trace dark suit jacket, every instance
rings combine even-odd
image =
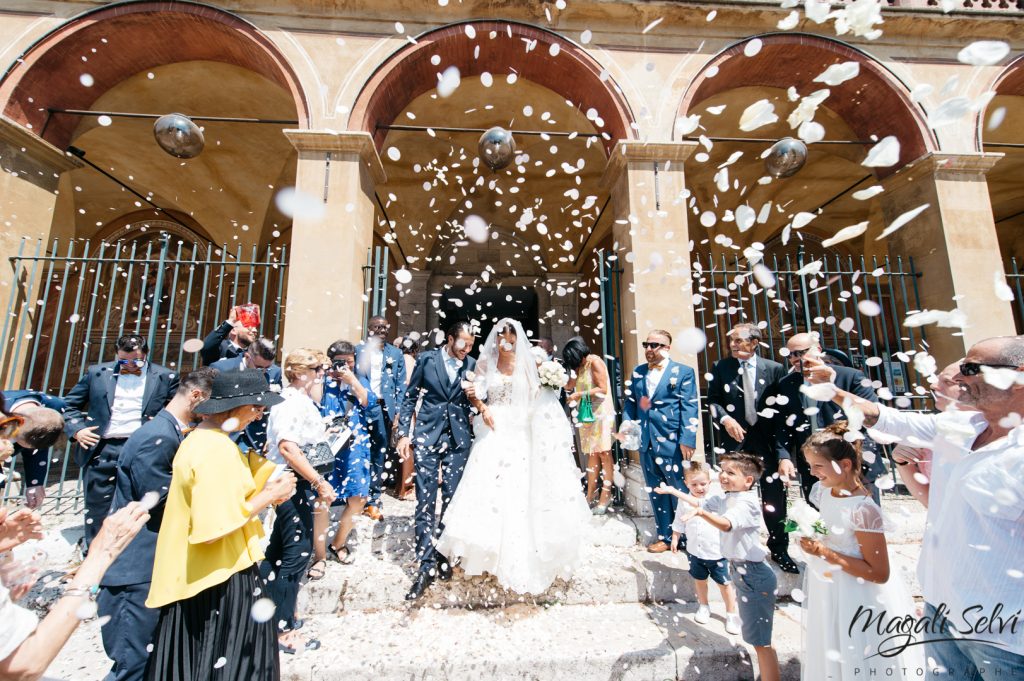
[[[743,385],[743,379],[739,371],[739,361],[731,357],[720,359],[711,369],[712,377],[708,385],[708,407],[718,440],[726,451],[748,451],[770,457],[773,451],[773,417],[760,414],[766,409],[768,398],[776,393],[779,381],[786,375],[786,370],[780,363],[758,356],[755,365],[755,406],[759,416],[753,427],[746,421]],[[720,424],[727,415],[735,418],[747,433],[742,443],[735,441]]]
[[[407,387],[407,380],[404,357],[399,349],[387,343],[382,346],[383,358],[380,392],[376,394],[379,401],[378,405],[383,404],[390,419],[394,419],[399,415]],[[368,345],[365,341],[358,344],[355,349],[356,369],[357,375],[369,384],[371,371]]]
[[[89,367],[76,385],[63,397],[66,403],[65,418],[65,432],[71,437],[84,428],[97,426],[96,432],[101,438],[109,425],[119,371],[116,362],[108,362]],[[142,415],[144,423],[163,409],[177,390],[179,381],[177,373],[163,366],[147,361]],[[95,449],[76,448],[76,457],[80,466],[88,461]]]
[[[778,394],[787,398],[786,403],[774,405],[777,412],[774,420],[775,448],[779,459],[790,459],[795,457],[810,434],[810,425],[808,417],[804,412],[805,406],[804,401],[809,399],[799,391],[803,383],[803,376],[797,372],[789,372],[779,383]],[[865,375],[857,369],[836,366],[835,386],[872,402],[878,402],[878,397]],[[870,482],[886,471],[882,449],[870,438],[866,437],[861,444],[866,459],[868,451],[875,455],[871,464],[866,466],[866,477]],[[817,406],[819,410],[817,417],[819,428],[847,418],[841,407],[834,402],[812,402],[811,406]]]
[[[165,503],[171,481],[173,459],[183,438],[183,434],[176,419],[166,410],[162,410],[150,421],[146,423],[128,438],[118,460],[114,494],[111,506],[111,514],[133,501],[140,501],[147,492],[157,492],[160,501],[150,511],[150,519],[106,573],[101,582],[105,586],[124,586],[151,582],[157,539]]]
[[[695,448],[699,404],[696,377],[693,369],[681,363],[669,360],[654,394],[649,396],[647,388],[648,365],[644,363],[635,368],[629,381],[623,412],[624,418],[640,422],[642,437],[640,452],[646,452],[650,447],[652,456],[670,460],[681,458],[680,444]],[[650,409],[643,409],[639,403],[645,397],[651,397]]]
[[[249,424],[243,432],[232,436],[238,442],[258,452],[262,452],[266,441],[267,426],[269,417],[269,410],[266,410],[262,418]],[[242,371],[243,354],[232,358],[225,358],[210,364],[210,367],[222,372]],[[273,364],[264,371],[265,378],[275,391],[279,391],[282,386],[283,375],[280,366]]]
[[[234,326],[230,322],[225,321],[212,331],[205,339],[199,354],[204,365],[211,365],[218,360],[237,357],[244,352],[226,338]]]
[[[33,486],[44,485],[46,481],[47,466],[50,453],[50,448],[31,450],[15,444],[15,453],[20,459],[23,466],[26,482],[25,486]],[[4,402],[10,412],[19,402],[30,401],[38,402],[42,407],[52,409],[64,413],[66,405],[63,399],[40,392],[28,390],[8,390],[3,392]]]
[[[444,363],[444,348],[439,348],[420,354],[414,367],[401,407],[398,430],[399,437],[409,436],[413,414],[418,400],[422,395],[422,405],[416,417],[414,444],[418,447],[430,447],[436,445],[449,426],[455,441],[468,445],[473,438],[470,424],[472,407],[462,388],[461,383],[467,371],[475,370],[475,360],[468,355],[459,370],[455,381],[450,383]]]

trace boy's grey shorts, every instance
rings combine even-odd
[[[737,561],[730,561],[730,571],[737,594],[738,607],[742,625],[742,638],[748,644],[754,646],[771,646],[772,638],[777,582],[775,574],[765,562]]]

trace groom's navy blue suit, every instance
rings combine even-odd
[[[411,437],[414,450],[417,507],[415,516],[417,553],[421,571],[430,571],[436,564],[434,545],[443,528],[444,513],[462,477],[472,444],[471,405],[461,386],[466,373],[474,369],[476,360],[467,356],[456,369],[454,379],[450,378],[446,364],[447,352],[442,348],[422,353],[418,358],[408,382],[407,390],[401,406],[398,429],[398,437]],[[441,474],[442,510],[440,520],[435,519],[439,470]],[[413,429],[412,420],[416,406],[421,399],[421,403]]]

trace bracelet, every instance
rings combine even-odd
[[[98,585],[94,585],[87,587],[73,587],[64,590],[61,597],[65,597],[69,596],[76,597],[86,596],[91,600],[95,600],[100,588]]]

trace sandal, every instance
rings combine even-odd
[[[324,577],[326,573],[326,559],[319,559],[314,562],[307,571],[307,578],[311,581],[318,581]]]
[[[322,643],[317,639],[309,639],[304,643],[303,648],[305,651],[316,650],[320,649]],[[279,641],[279,651],[285,654],[293,655],[297,652],[296,647],[288,645]]]
[[[343,565],[351,565],[354,561],[354,557],[351,550],[348,546],[343,546],[340,550],[335,548],[333,545],[328,544],[327,549],[329,555],[338,562]]]

